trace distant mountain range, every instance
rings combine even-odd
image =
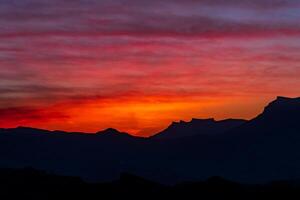
[[[220,134],[224,133],[229,130],[237,127],[247,122],[247,120],[237,119],[229,119],[220,121],[216,121],[212,118],[208,119],[193,119],[189,122],[179,121],[181,122],[173,122],[168,128],[157,134],[152,137],[152,138],[159,139],[173,139],[198,135],[213,135]]]
[[[128,199],[132,200],[175,199],[202,199],[206,200],[225,199],[241,200],[274,199],[299,199],[300,195],[300,188],[299,181],[294,181],[282,180],[270,182],[266,184],[242,184],[237,182],[229,181],[221,177],[211,177],[205,181],[185,182],[169,185],[153,182],[138,176],[126,173],[122,173],[119,179],[108,182],[90,183],[84,181],[77,177],[60,176],[42,171],[29,168],[22,169],[0,169],[0,177],[1,199],[15,200],[24,199],[37,200],[44,199],[48,200],[57,199],[70,199],[74,200],[81,199]]]
[[[0,129],[0,168],[16,168],[31,167],[62,175],[77,176],[89,181],[103,181],[115,179],[123,172],[129,172],[156,181],[171,183],[188,180],[203,180],[213,176],[221,176],[230,180],[245,182],[263,182],[284,179],[300,179],[300,98],[293,98],[279,97],[265,108],[262,114],[249,121],[233,119],[218,121],[211,119],[194,119],[190,122],[173,123],[165,130],[149,138],[141,138],[132,136],[126,133],[122,133],[114,129],[109,129],[93,134],[71,133],[60,131],[51,131],[22,127],[11,129]]]

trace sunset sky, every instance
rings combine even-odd
[[[300,0],[138,0],[0,0],[0,127],[27,126],[55,130],[94,132],[110,127],[136,135],[147,136],[155,133],[165,128],[173,121],[213,117],[217,119],[232,118],[251,118],[260,113],[265,105],[279,95],[293,97],[300,96]]]

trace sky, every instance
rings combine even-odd
[[[194,118],[213,118],[217,119],[234,118],[252,118],[261,112],[266,104],[278,96],[300,97],[300,0],[129,0],[0,0],[0,127],[8,127],[27,126],[52,130],[95,132],[111,127],[134,135],[149,136],[165,128],[173,121],[183,120],[188,121]]]

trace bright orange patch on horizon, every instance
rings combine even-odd
[[[213,117],[217,119],[232,118],[244,118],[248,119],[254,116],[260,112],[265,101],[261,102],[250,102],[253,101],[239,98],[225,97],[221,100],[217,98],[181,97],[162,97],[153,96],[147,97],[143,97],[112,99],[96,99],[77,102],[66,102],[38,110],[41,116],[46,115],[45,118],[22,119],[11,124],[7,124],[0,120],[0,126],[5,127],[21,126],[29,126],[54,130],[77,131],[92,133],[111,127],[129,133],[133,135],[146,136],[152,135],[164,129],[173,121],[177,121],[181,120],[188,121],[194,118],[209,118]],[[48,111],[57,116],[51,120],[51,115]],[[234,109],[241,108],[238,110]]]
[[[300,3],[293,0],[278,0],[243,1],[239,0],[214,2],[209,0],[193,1],[127,1],[66,1],[46,1],[26,0],[11,1],[1,1],[0,38],[0,127],[27,126],[55,130],[94,132],[111,127],[137,135],[151,135],[165,128],[173,121],[184,120],[188,121],[194,118],[251,118],[260,113],[265,105],[278,96],[288,96],[292,97],[300,95]]]

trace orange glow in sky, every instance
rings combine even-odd
[[[91,1],[87,3],[80,1],[41,1],[35,4],[33,0],[7,1],[2,3],[0,9],[0,104],[0,127],[27,126],[55,130],[94,132],[111,127],[136,135],[146,136],[151,135],[165,128],[173,121],[183,120],[188,121],[194,118],[251,118],[260,113],[267,102],[278,96],[300,97],[300,3],[292,0],[282,1],[259,0],[247,1],[234,0],[228,1],[169,1],[147,0],[131,1],[127,0],[117,1]]]

